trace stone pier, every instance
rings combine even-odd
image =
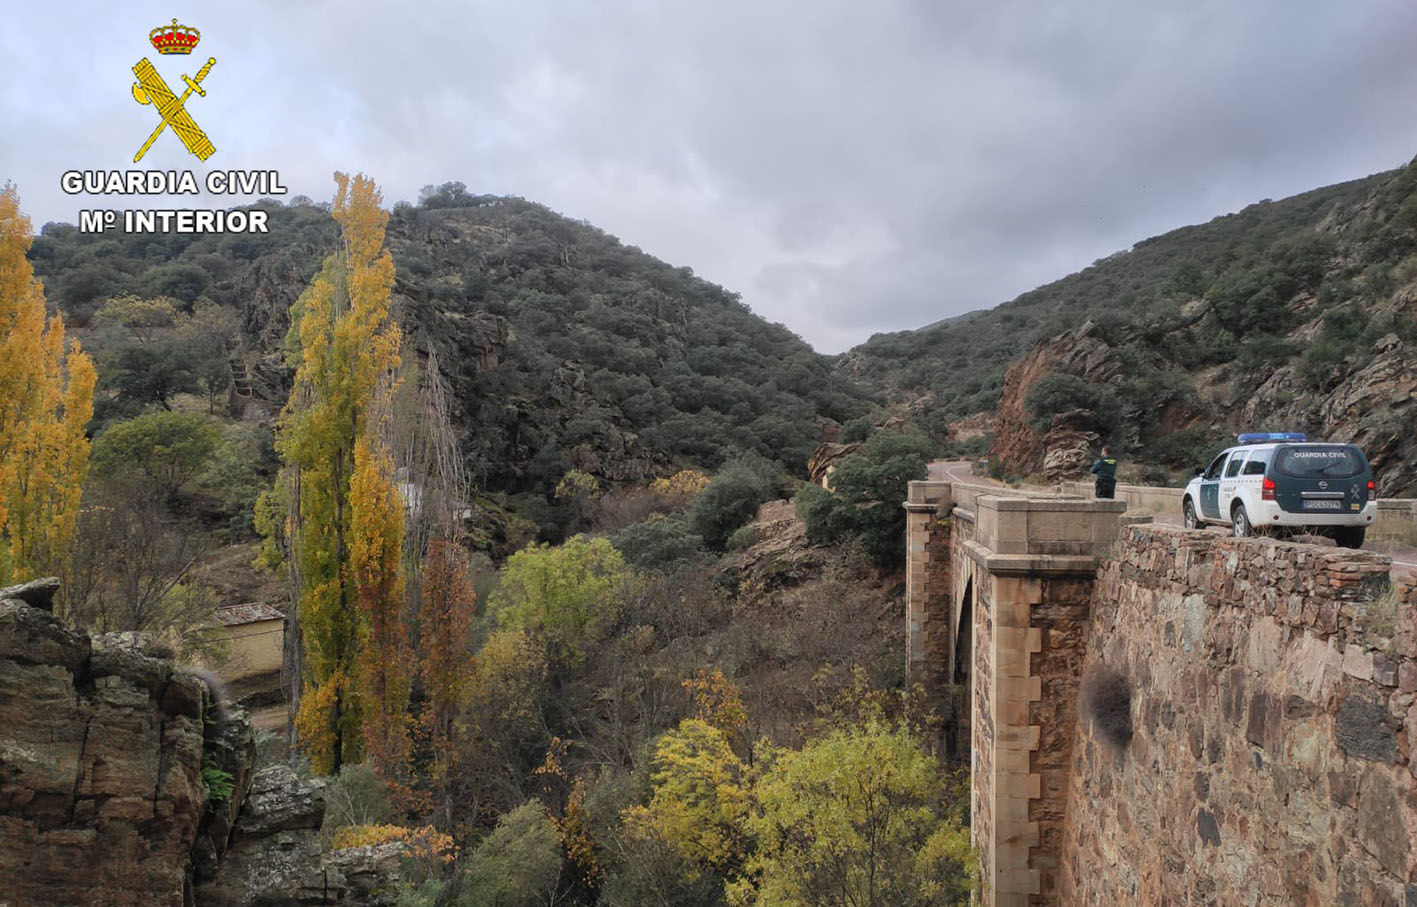
[[[1099,558],[1116,539],[1126,504],[1069,497],[1013,497],[1007,489],[931,482],[912,483],[908,502],[907,628],[910,677],[938,690],[947,682],[965,685],[969,700],[960,724],[970,735],[972,835],[980,854],[986,904],[1004,907],[1056,904],[1078,684],[1085,651],[1093,583]]]

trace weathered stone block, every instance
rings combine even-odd
[[[1383,867],[1400,879],[1406,879],[1411,858],[1411,847],[1402,818],[1402,811],[1396,789],[1386,772],[1372,771],[1368,777],[1358,801],[1358,835],[1365,849],[1375,857]]]
[[[1410,693],[1417,692],[1417,661],[1405,660],[1399,665],[1397,685],[1400,693]]]
[[[1354,692],[1344,697],[1334,721],[1334,736],[1338,746],[1347,754],[1361,758],[1389,764],[1397,759],[1397,744],[1395,732],[1389,727],[1387,710],[1379,703],[1364,693]]]

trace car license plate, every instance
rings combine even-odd
[[[1338,510],[1342,508],[1343,502],[1338,500],[1309,500],[1304,502],[1305,509],[1312,510]]]

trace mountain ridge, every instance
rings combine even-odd
[[[1040,470],[1050,417],[1083,410],[1099,435],[1118,441],[1126,457],[1179,470],[1232,431],[1265,423],[1370,443],[1384,494],[1417,488],[1417,470],[1408,464],[1417,453],[1405,440],[1415,416],[1409,408],[1373,398],[1377,391],[1405,394],[1417,335],[1417,164],[1416,159],[1405,167],[1313,190],[1161,234],[959,323],[946,320],[913,332],[879,335],[834,360],[839,373],[863,384],[894,410],[924,424],[938,437],[947,437],[949,422],[978,413],[1001,413],[993,454],[1001,471],[1022,475]],[[1075,359],[1072,333],[1087,324],[1088,358]],[[1010,367],[1029,372],[1029,379],[1006,383]],[[1052,373],[1079,379],[1090,391],[1056,377],[1039,386]]]
[[[868,408],[863,395],[795,334],[754,314],[736,295],[621,242],[606,232],[520,198],[470,195],[460,183],[426,189],[419,204],[398,203],[391,211],[385,239],[396,264],[395,306],[420,357],[435,352],[450,388],[470,472],[485,489],[551,499],[563,474],[578,469],[605,483],[637,482],[689,466],[710,470],[737,456],[753,453],[800,473],[827,426],[859,416]],[[290,308],[336,242],[336,226],[322,206],[265,202],[272,230],[267,235],[84,235],[70,225],[46,224],[30,254],[51,300],[89,344],[106,342],[90,326],[107,301],[130,294],[169,297],[185,312],[210,301],[235,313],[240,326],[234,364],[267,419],[283,405],[290,379],[281,354]]]

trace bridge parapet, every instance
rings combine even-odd
[[[1044,494],[1024,496],[999,487],[946,482],[912,482],[907,503],[907,642],[910,676],[930,689],[963,689],[966,700],[958,721],[970,744],[972,834],[980,853],[988,903],[999,906],[1055,903],[1076,698],[1098,559],[1109,551],[1125,520],[1126,502]]]

